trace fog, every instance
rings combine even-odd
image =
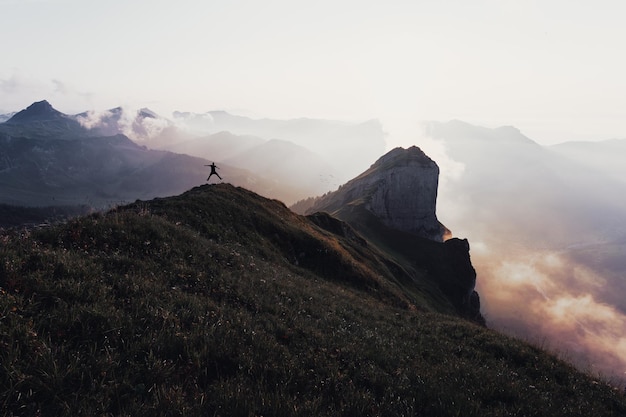
[[[428,123],[416,144],[440,164],[441,174],[438,201],[438,217],[456,236],[469,238],[472,261],[478,273],[477,285],[483,310],[489,326],[526,339],[551,350],[582,369],[620,383],[626,382],[626,263],[624,259],[626,236],[626,183],[617,178],[616,164],[601,165],[603,144],[586,144],[594,157],[586,159],[578,152],[575,158],[557,149],[541,146],[511,127],[487,129],[452,120],[448,123]],[[616,147],[614,142],[605,157],[612,161],[625,155],[609,152]]]
[[[335,189],[368,168],[385,150],[385,133],[380,122],[376,120],[349,123],[344,121],[302,118],[286,120],[268,119],[254,119],[219,111],[200,113],[177,111],[169,118],[161,116],[146,108],[135,109],[126,106],[100,112],[88,111],[76,116],[82,126],[101,136],[124,134],[137,143],[153,149],[158,149],[187,154],[230,166],[251,171],[251,175],[274,184],[267,192],[269,197],[279,197],[288,205],[308,197],[322,194]]]
[[[104,136],[108,136],[120,133],[125,135],[137,143],[143,144],[148,143],[152,145],[158,145],[157,141],[159,137],[168,127],[172,127],[173,123],[167,119],[160,117],[148,109],[136,109],[125,106],[121,106],[110,110],[98,111],[90,110],[75,116],[82,126]]]
[[[457,236],[470,239],[472,261],[478,273],[477,286],[488,325],[546,347],[585,370],[615,380],[626,381],[626,256],[626,170],[623,158],[626,140],[589,143],[575,142],[547,147],[538,144],[513,127],[484,128],[457,121],[425,123],[416,143],[440,166],[440,174],[437,217]],[[280,198],[287,204],[333,190],[366,169],[385,152],[386,135],[380,122],[374,120],[352,123],[318,119],[253,119],[223,112],[191,113],[178,112],[168,119],[149,110],[119,107],[102,112],[85,112],[76,116],[83,126],[100,135],[124,134],[149,148],[170,150],[212,160],[221,166],[250,171],[224,180],[235,184],[255,188],[251,181],[263,181],[262,191],[267,197]]]

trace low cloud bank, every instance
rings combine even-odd
[[[119,107],[114,109],[102,111],[88,111],[77,116],[77,119],[81,124],[85,128],[98,131],[101,135],[110,135],[121,133],[138,143],[145,143],[160,135],[164,130],[173,124],[166,119],[159,117],[147,109],[133,109],[126,107]]]
[[[478,287],[489,326],[545,346],[575,364],[581,369],[613,379],[626,380],[626,315],[617,307],[604,302],[598,294],[602,286],[607,285],[607,280],[585,266],[572,261],[567,254],[545,251],[524,250],[514,254],[506,254],[506,244],[499,243],[500,250],[481,250],[472,253],[472,260],[478,273]]]
[[[482,310],[489,326],[547,348],[582,369],[622,384],[626,383],[626,262],[623,257],[626,241],[623,219],[626,214],[626,188],[599,170],[590,170],[539,145],[512,128],[486,129],[455,121],[436,125],[416,143],[440,165],[441,175],[437,208],[437,216],[457,237],[469,238],[472,262],[477,272],[477,289],[481,296]]]

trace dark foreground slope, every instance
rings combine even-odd
[[[2,236],[0,251],[0,405],[4,415],[62,415],[383,416],[553,416],[626,415],[626,401],[620,393],[594,380],[543,351],[451,315],[426,311],[433,307],[414,297],[401,280],[392,276],[392,263],[344,224],[328,217],[307,218],[293,214],[283,204],[228,185],[199,187],[179,197],[136,203],[105,214],[97,214],[48,229]]]

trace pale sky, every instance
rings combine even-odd
[[[232,0],[0,0],[0,112],[17,111],[38,100],[48,99],[56,109],[70,114],[88,110],[103,110],[121,105],[150,108],[168,118],[173,110],[201,112],[224,109],[247,116],[280,118],[307,117],[360,121],[376,117],[382,121],[392,144],[411,144],[419,121],[457,119],[488,127],[512,125],[541,144],[580,139],[595,140],[626,136],[626,2],[614,0],[416,0],[410,1],[324,0],[310,1],[288,0],[258,1]]]

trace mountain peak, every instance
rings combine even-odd
[[[399,147],[393,149],[378,159],[369,169],[386,169],[392,166],[406,166],[411,165],[427,167],[436,169],[438,173],[438,165],[430,158],[417,146],[412,146],[406,149]]]
[[[7,121],[7,123],[20,123],[36,121],[48,121],[66,118],[66,115],[54,109],[50,103],[46,99],[38,102],[35,102],[23,110],[15,114],[12,118]]]
[[[149,118],[156,119],[160,117],[153,111],[148,108],[144,108],[139,109],[137,113],[139,118]]]
[[[327,211],[333,213],[346,207],[361,206],[374,215],[387,226],[394,229],[412,233],[434,241],[443,241],[449,234],[449,230],[438,221],[435,213],[439,171],[438,165],[418,147],[413,146],[407,149],[395,148],[380,158],[367,170],[335,191],[321,198],[310,211]]]

